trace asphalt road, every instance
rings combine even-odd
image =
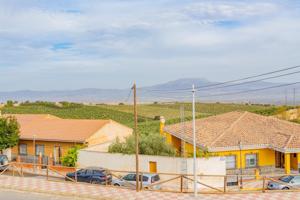
[[[24,192],[12,190],[0,189],[0,199],[3,200],[91,200],[89,199],[85,199],[81,198],[57,195],[52,195],[36,193],[28,192]]]

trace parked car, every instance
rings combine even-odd
[[[6,155],[0,155],[0,171],[6,170],[5,169],[7,164],[9,163],[8,158]]]
[[[112,181],[112,185],[116,186],[131,187],[136,187],[136,174],[134,173],[130,173],[124,176],[119,179],[115,179]],[[143,182],[142,184],[144,188],[147,188],[148,186],[157,182],[160,181],[160,178],[158,174],[143,174]],[[152,187],[154,188],[152,189],[160,189],[160,185],[156,185]],[[141,181],[141,174],[139,180]]]
[[[111,184],[112,180],[112,176],[110,172],[102,168],[96,167],[88,167],[90,168],[81,169],[75,172],[71,173],[67,173],[65,180],[71,180],[68,178],[75,180],[77,176],[77,181],[79,182],[83,182],[95,184]]]
[[[287,176],[284,176],[280,178],[275,182],[276,181],[269,181],[268,184],[267,188],[271,190],[287,190],[295,188],[300,188],[300,176],[296,176],[291,175]]]

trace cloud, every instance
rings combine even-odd
[[[299,60],[300,54],[297,49],[300,43],[298,35],[300,30],[299,15],[299,5],[293,1],[286,2],[265,0],[261,1],[200,1],[171,1],[161,0],[153,2],[132,0],[124,1],[115,0],[111,1],[91,1],[87,3],[81,0],[71,1],[40,1],[30,0],[23,4],[13,0],[4,0],[0,8],[0,73],[7,75],[0,80],[0,90],[21,89],[58,89],[62,84],[66,88],[73,88],[92,87],[105,84],[114,87],[124,87],[134,79],[143,85],[152,84],[182,77],[203,77],[214,80],[226,80],[262,70],[268,71],[280,67],[296,64]],[[89,76],[94,78],[96,73],[100,76],[94,81],[89,81]],[[25,84],[13,85],[9,82],[19,83],[23,79]],[[30,84],[31,79],[35,76],[34,83]]]

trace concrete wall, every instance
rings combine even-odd
[[[84,149],[79,151],[78,162],[78,167],[83,168],[91,166],[96,166],[106,168],[111,170],[130,171],[135,172],[135,155],[112,154],[108,153],[93,151]],[[149,162],[157,162],[157,172],[160,173],[188,174],[193,174],[193,159],[191,158],[170,157],[160,156],[156,156],[140,155],[140,171],[145,172],[150,172],[150,167]],[[197,164],[198,168],[197,173],[203,175],[222,175],[217,178],[206,177],[200,180],[207,184],[212,185],[216,187],[223,187],[224,182],[222,181],[225,180],[221,176],[226,175],[226,160],[222,157],[213,157],[209,158],[197,158]],[[161,180],[169,178],[166,176],[161,176]]]

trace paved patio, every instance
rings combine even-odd
[[[137,193],[135,191],[131,190],[124,189],[112,187],[108,187],[93,185],[85,184],[64,182],[48,181],[45,179],[30,177],[15,177],[3,175],[4,176],[0,176],[0,187],[9,189],[13,189],[18,190],[54,194],[58,194],[72,196],[78,196],[87,198],[98,199],[113,199],[117,200],[121,199],[132,200],[141,200],[145,199],[150,200],[154,199],[165,200],[191,200],[195,198],[188,194],[144,191]],[[277,200],[281,200],[300,199],[300,192],[288,192],[266,193],[262,193],[237,194],[202,194],[196,199],[206,200],[226,200],[230,199],[239,200],[264,200],[268,199]]]

